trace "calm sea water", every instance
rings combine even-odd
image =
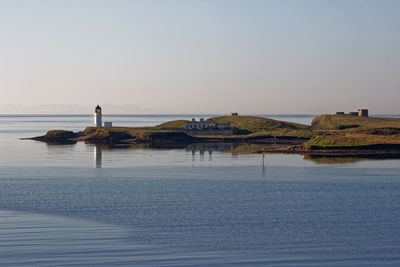
[[[139,146],[112,148],[81,143],[70,145],[52,145],[18,138],[41,135],[50,129],[81,130],[92,123],[91,116],[4,116],[0,117],[0,266],[117,266],[186,266],[228,265],[283,266],[400,266],[400,160],[365,160],[358,159],[308,160],[299,155],[272,154],[266,156],[264,166],[260,154],[240,153],[247,150],[227,144],[177,149],[151,149]],[[193,116],[152,116],[109,116],[106,120],[117,126],[149,126],[175,119],[189,119]],[[271,118],[309,124],[313,116],[275,116]]]

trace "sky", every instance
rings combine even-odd
[[[226,114],[233,112],[252,114],[317,114],[368,108],[373,114],[400,114],[400,1],[302,0],[285,1],[227,0],[168,1],[76,0],[59,1],[19,0],[0,0],[0,114],[28,113],[83,114],[92,112],[97,104],[103,105],[103,113],[152,114]]]

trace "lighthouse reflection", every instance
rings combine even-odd
[[[101,168],[102,166],[102,148],[100,146],[96,145],[94,147],[94,168]]]

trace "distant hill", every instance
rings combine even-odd
[[[347,115],[321,115],[314,118],[312,122],[312,129],[319,130],[341,130],[353,128],[369,129],[386,128],[400,128],[400,119],[396,118],[384,118],[366,117],[362,117]]]

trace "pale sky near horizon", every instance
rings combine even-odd
[[[350,1],[305,0],[301,1],[202,0],[194,1],[122,1],[78,0],[60,1],[14,1],[0,0],[0,113],[80,113],[91,112],[97,104],[106,105],[109,113],[225,113],[233,112],[259,114],[315,114],[369,108],[374,114],[400,114],[400,1]]]

